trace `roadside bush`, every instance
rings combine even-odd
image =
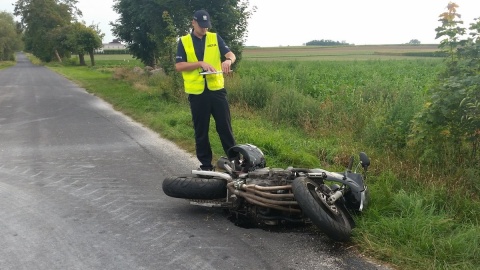
[[[475,23],[471,24],[469,37],[464,40],[465,29],[459,25],[464,22],[456,19],[461,17],[456,12],[457,4],[449,3],[447,12],[441,15],[442,26],[437,28],[437,38],[444,37],[440,46],[448,56],[445,58],[446,68],[437,82],[430,90],[430,97],[423,109],[415,116],[410,142],[414,151],[418,153],[422,162],[430,162],[433,158],[442,165],[443,169],[450,170],[461,169],[469,164],[479,168],[480,162],[480,156],[477,150],[480,144],[480,74],[480,61],[478,55],[480,55],[480,22],[478,18]]]
[[[187,102],[187,94],[183,91],[183,87],[180,88],[174,77],[158,74],[150,76],[148,80],[148,84],[156,88],[160,96],[167,101],[171,101],[179,103],[183,103]]]
[[[68,66],[77,66],[79,65],[79,61],[78,57],[70,57],[62,59],[62,64]]]

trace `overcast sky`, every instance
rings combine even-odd
[[[340,41],[358,45],[375,44],[397,44],[406,43],[413,39],[418,39],[422,44],[439,43],[435,38],[435,28],[440,26],[439,15],[444,12],[449,1],[445,0],[301,0],[291,1],[269,0],[250,0],[250,6],[256,6],[257,10],[249,21],[247,44],[266,47],[271,46],[290,46],[301,45],[309,41],[322,39]],[[105,34],[104,43],[110,42],[115,38],[111,33],[109,22],[117,19],[118,15],[112,10],[113,0],[78,0],[77,7],[84,13],[82,19],[89,25],[93,23],[98,24]],[[464,27],[468,27],[474,18],[480,17],[480,0],[455,0],[459,6],[458,11],[464,21]],[[13,13],[13,5],[16,0],[0,0],[0,10]]]

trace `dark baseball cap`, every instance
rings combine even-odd
[[[199,10],[194,13],[193,18],[198,23],[200,27],[205,28],[211,28],[210,16],[207,11],[203,10]]]

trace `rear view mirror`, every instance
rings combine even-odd
[[[365,152],[360,152],[359,157],[360,157],[360,161],[362,165],[363,168],[366,169],[367,169],[370,164],[370,160]]]

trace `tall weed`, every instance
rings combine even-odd
[[[358,226],[355,230],[355,238],[366,243],[362,248],[364,252],[371,254],[378,258],[390,261],[403,269],[441,269],[454,267],[456,269],[475,269],[476,263],[480,258],[480,253],[478,226],[478,220],[471,222],[464,222],[463,217],[456,215],[455,208],[451,206],[452,202],[458,202],[467,203],[464,199],[456,198],[452,201],[444,188],[424,189],[420,188],[415,191],[404,191],[395,176],[384,177],[375,178],[375,183],[372,187],[371,193],[376,195],[372,199],[370,207],[362,217],[357,219]],[[468,209],[478,209],[478,202],[473,202],[462,205]],[[431,258],[429,261],[424,258]]]
[[[271,83],[264,80],[260,80],[259,78],[250,78],[252,79],[244,78],[243,79],[239,76],[233,76],[226,79],[226,87],[228,91],[229,100],[235,104],[245,105],[253,109],[261,109],[265,108],[267,104],[275,92],[275,87]]]

